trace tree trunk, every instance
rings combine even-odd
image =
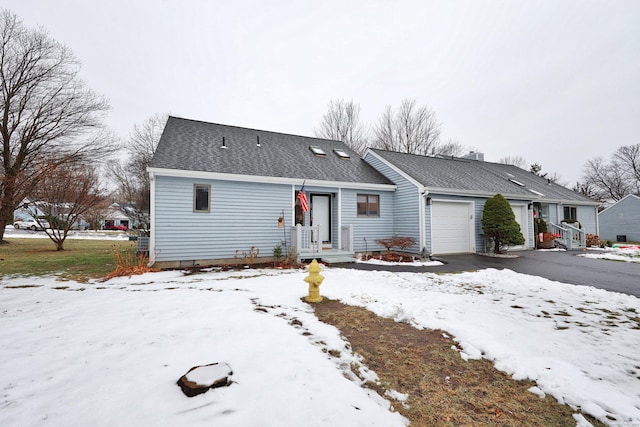
[[[4,238],[5,228],[9,223],[15,208],[13,201],[15,192],[12,181],[13,181],[13,177],[8,177],[5,175],[4,187],[2,192],[0,195],[0,243],[5,243]]]
[[[501,243],[499,239],[497,237],[494,241],[494,253],[497,254],[501,254],[501,250],[500,249]]]

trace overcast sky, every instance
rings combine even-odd
[[[192,1],[127,0],[93,1],[3,0],[2,5],[18,15],[28,27],[43,26],[55,39],[68,45],[83,64],[81,75],[91,88],[107,97],[112,105],[107,124],[124,139],[134,125],[157,113],[169,113],[186,118],[301,135],[312,136],[331,99],[342,98],[360,103],[364,122],[373,124],[388,104],[396,108],[405,97],[432,107],[443,124],[443,135],[485,154],[485,160],[496,161],[505,156],[523,156],[529,163],[540,162],[544,171],[557,172],[571,185],[580,177],[585,161],[598,156],[609,157],[618,146],[640,143],[640,1],[512,1],[293,1]]]

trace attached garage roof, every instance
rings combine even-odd
[[[403,172],[428,189],[447,190],[454,192],[476,193],[485,195],[501,193],[506,196],[516,197],[521,199],[573,201],[582,203],[599,204],[589,198],[518,167],[511,165],[459,158],[445,157],[435,157],[402,153],[376,149],[369,150]]]

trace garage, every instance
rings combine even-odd
[[[432,253],[437,254],[445,254],[466,253],[475,252],[473,241],[473,203],[445,202],[447,201],[433,201],[431,207],[431,235]]]
[[[516,221],[520,226],[521,233],[525,239],[525,244],[520,246],[513,246],[508,249],[513,250],[524,250],[528,248],[529,241],[528,224],[528,210],[527,205],[517,204],[511,204],[511,207],[514,213]]]

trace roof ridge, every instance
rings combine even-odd
[[[342,141],[310,136],[294,134],[268,130],[252,128],[244,126],[232,125],[201,120],[193,119],[170,115],[169,118],[199,123],[210,125],[213,125],[236,129],[254,131],[293,137],[300,138],[319,140],[330,142],[337,142],[342,144],[347,145],[346,143]]]

